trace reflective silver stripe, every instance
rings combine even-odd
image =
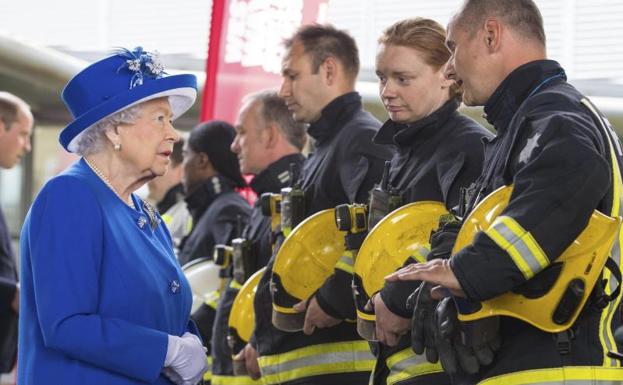
[[[530,268],[533,274],[538,273],[541,269],[540,265],[536,258],[532,253],[526,244],[503,223],[499,223],[498,225],[494,225],[494,228],[512,244],[513,244]]]
[[[344,256],[346,255],[339,257],[339,262],[341,262],[350,266],[353,266],[354,264],[353,258],[348,256]]]
[[[426,262],[427,260],[428,255],[430,252],[430,248],[422,246],[417,249],[417,251],[411,256],[418,262]]]
[[[423,355],[416,355],[409,347],[387,358],[386,363],[390,371],[390,372],[386,380],[386,385],[392,385],[405,380],[416,377],[442,372],[443,370],[439,363],[429,363]]]
[[[534,382],[521,382],[523,383],[515,382],[509,383],[496,379],[496,381],[502,381],[500,382],[490,382],[486,381],[477,383],[480,385],[506,384],[521,385],[623,385],[623,381],[609,380],[568,380],[556,381]]]
[[[478,385],[497,385],[501,384],[508,385],[623,385],[623,369],[619,367],[618,368],[595,366],[568,366],[555,368],[527,370],[496,376],[479,382]]]
[[[514,219],[504,216],[499,216],[494,222],[485,232],[496,244],[508,253],[526,279],[530,279],[548,265],[549,261],[529,232],[523,229]]]
[[[303,378],[331,374],[345,374],[362,373],[367,376],[374,367],[376,360],[369,350],[369,344],[365,341],[357,340],[313,345],[280,354],[259,357],[258,361],[262,375],[262,381],[264,385],[279,384]]]
[[[247,376],[219,375],[213,375],[210,381],[212,385],[262,385],[261,379],[257,380],[254,380]]]
[[[283,171],[282,173],[278,174],[277,178],[279,179],[281,183],[285,183],[289,181],[289,171]]]
[[[608,351],[618,352],[617,346],[613,342],[612,320],[621,300],[621,294],[619,297],[610,302],[608,306],[604,311],[606,312],[605,321],[602,327],[602,336]],[[621,268],[620,240],[619,242],[620,233],[618,233],[612,248],[610,256],[616,263],[619,268]],[[607,275],[610,293],[615,290],[617,285],[622,283],[616,283],[611,274]],[[610,366],[615,367],[619,365],[618,361],[612,357],[607,357]],[[619,216],[621,216],[621,210],[619,210]]]
[[[563,380],[561,381],[535,382],[531,382],[521,383],[521,385],[623,385],[623,381],[602,380]],[[508,384],[502,381],[503,382],[489,382],[485,383],[483,382],[478,384],[485,384],[489,385],[498,384]],[[520,383],[512,382],[513,385],[520,385]]]
[[[364,360],[370,360],[374,358],[370,352],[350,351],[345,352],[338,352],[312,355],[288,361],[273,365],[262,366],[262,375],[269,375],[296,369],[298,369],[330,363],[355,361]]]
[[[414,366],[426,363],[429,363],[423,355],[417,355],[414,353],[399,361],[394,365],[390,367],[390,375],[407,369],[411,366]]]
[[[337,261],[334,268],[344,271],[349,274],[353,274],[353,270],[354,260],[350,251],[346,251],[345,254],[340,257]]]
[[[612,321],[621,301],[621,294],[618,297],[611,301],[602,313],[600,320],[603,340],[607,351],[619,352],[616,344],[613,339]],[[615,262],[619,269],[621,269],[621,258],[620,239],[622,229],[620,229],[616,237],[609,255]],[[619,183],[617,189],[616,184],[613,190],[613,207],[614,205],[614,199],[618,199],[618,212],[610,214],[613,216],[623,216],[623,191],[621,191],[621,184]],[[609,292],[611,293],[616,289],[617,285],[621,284],[612,279],[612,274],[608,272],[604,277],[608,280]],[[605,363],[612,367],[616,367],[620,364],[616,359],[605,356]],[[613,183],[620,182],[619,175],[613,175]],[[616,163],[613,168],[613,173],[621,171]],[[616,158],[612,155],[612,162],[618,162]],[[613,151],[611,145],[609,150]],[[608,270],[605,268],[604,273]],[[606,312],[605,317],[603,312]]]
[[[622,155],[621,144],[608,119],[599,112],[589,99],[583,98],[580,102],[585,105],[594,116],[607,139],[609,147],[609,153],[612,165],[612,180],[613,198],[611,216],[622,216],[623,210],[623,196],[621,176],[621,166],[615,154]],[[621,300],[621,295],[608,304],[607,309],[603,311],[600,320],[600,327],[601,333],[600,338],[606,350],[618,352],[617,347],[613,340],[612,321],[615,312],[619,305]],[[612,248],[610,257],[614,260],[620,270],[621,268],[621,255],[620,242],[623,229],[619,229],[619,233],[615,240]],[[616,367],[620,364],[615,359],[604,356],[604,364],[608,364],[612,367]],[[605,269],[605,277],[609,282],[610,294],[617,287]]]

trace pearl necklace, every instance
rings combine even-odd
[[[121,196],[115,189],[112,185],[109,179],[93,164],[85,157],[84,158],[84,159],[87,164],[92,170],[115,194],[116,195],[123,201],[122,197]],[[132,196],[129,196],[127,201],[123,202],[126,203],[131,209],[136,209],[131,197]]]

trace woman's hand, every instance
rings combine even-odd
[[[164,366],[164,374],[179,385],[178,381],[181,379],[181,385],[196,385],[202,378],[204,374],[208,370],[206,354],[207,349],[202,344],[201,340],[194,334],[187,332],[181,337],[170,335],[168,337],[168,346]],[[167,369],[171,369],[174,373],[173,374]]]

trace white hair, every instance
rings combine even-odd
[[[134,124],[141,115],[142,109],[142,104],[137,104],[106,117],[89,127],[80,135],[75,145],[75,153],[81,156],[84,156],[100,152],[104,148],[106,141],[105,133],[108,129],[116,127],[122,124]]]

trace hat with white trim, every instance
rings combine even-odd
[[[74,152],[81,134],[101,120],[117,112],[137,104],[160,97],[168,97],[174,119],[186,112],[195,102],[197,91],[197,81],[195,76],[190,74],[167,75],[157,53],[146,52],[140,46],[133,50],[121,49],[110,56],[92,64],[80,72],[69,81],[62,92],[62,99],[75,120],[65,127],[60,135],[59,141],[67,151]]]

